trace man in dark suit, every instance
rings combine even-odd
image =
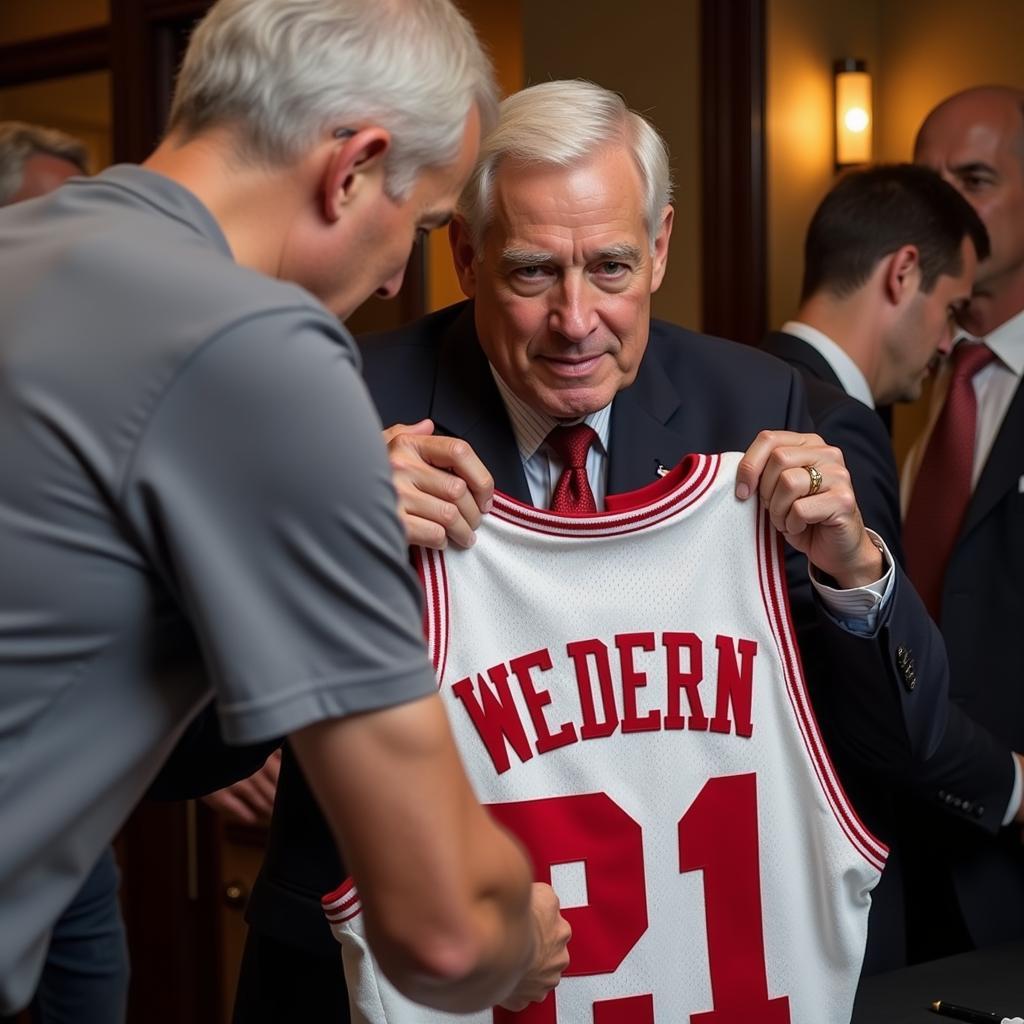
[[[961,192],[987,226],[992,254],[980,263],[972,297],[959,322],[969,335],[956,346],[949,370],[936,383],[936,401],[926,437],[909,461],[905,541],[910,571],[916,575],[938,621],[949,652],[952,698],[978,726],[960,756],[959,771],[966,784],[992,756],[992,749],[1024,751],[1024,650],[1016,639],[1024,614],[1024,394],[1020,384],[1024,363],[1024,93],[1017,88],[986,87],[967,90],[944,101],[926,118],[915,143],[914,161],[934,169]],[[918,826],[937,876],[951,899],[929,902],[929,933],[943,941],[941,952],[1024,937],[1024,854],[1019,827],[1006,827],[994,838],[961,828],[946,815],[928,815]],[[953,506],[950,464],[937,474],[928,467],[948,436],[967,438],[961,498],[950,523],[935,520],[940,507]],[[929,492],[937,483],[944,486],[945,501],[937,501]],[[1013,780],[1014,799],[1020,804],[1021,772]],[[943,540],[931,540],[931,531],[947,527]],[[947,797],[965,790],[948,786]],[[974,352],[982,356],[971,374]],[[997,815],[1006,803],[995,801]],[[929,550],[916,552],[921,540]]]
[[[469,546],[495,486],[524,501],[547,507],[564,465],[546,438],[554,425],[584,421],[596,435],[586,458],[587,477],[599,509],[607,494],[640,488],[691,451],[747,450],[736,494],[763,500],[793,546],[791,595],[818,708],[837,747],[900,770],[931,747],[942,728],[933,713],[944,692],[941,646],[913,589],[864,527],[841,455],[811,433],[800,379],[789,367],[750,348],[702,336],[650,318],[650,301],[664,274],[671,228],[667,152],[651,126],[625,108],[619,97],[586,83],[545,83],[509,98],[465,192],[449,236],[466,302],[364,343],[365,377],[387,430],[399,503],[410,543]],[[267,858],[249,908],[250,929],[235,1021],[284,1020],[292,996],[337,1012],[344,998],[337,956],[317,902],[345,873],[291,757],[285,754]],[[898,649],[918,651],[922,687]],[[833,611],[811,594],[808,559],[823,579],[814,584]]]
[[[812,219],[806,239],[803,298],[795,318],[765,340],[764,349],[792,363],[805,377],[812,416],[823,437],[843,449],[862,509],[901,563],[898,475],[890,444],[875,407],[917,399],[936,356],[947,356],[952,348],[952,314],[961,314],[969,300],[977,261],[989,255],[988,233],[968,203],[934,173],[911,165],[894,165],[848,174],[823,200]],[[990,737],[953,702],[942,743],[926,765],[916,768],[906,780],[920,798],[992,838],[1017,813],[1021,800],[1013,791],[1015,760],[1008,744]],[[936,882],[920,864],[914,832],[923,808],[898,801],[892,809],[894,847],[872,909],[869,959],[884,966],[896,966],[904,940],[904,880],[910,899],[910,957],[923,960],[936,950],[930,908],[941,901]],[[966,776],[962,766],[969,751],[973,767]]]

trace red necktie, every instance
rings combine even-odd
[[[970,497],[977,414],[977,403],[972,381],[975,374],[996,357],[985,344],[960,342],[952,353],[952,369],[947,397],[928,441],[913,488],[904,525],[904,544],[909,575],[934,619],[939,619],[945,570],[964,518]]]
[[[546,439],[547,443],[564,464],[564,468],[553,493],[551,507],[553,511],[572,514],[597,512],[596,503],[586,474],[586,460],[590,447],[597,438],[595,431],[584,423],[567,426],[560,426],[553,429]]]

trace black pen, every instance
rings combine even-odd
[[[931,1009],[936,1013],[971,1024],[1005,1024],[1009,1019],[995,1013],[968,1008],[937,999],[931,1005]]]

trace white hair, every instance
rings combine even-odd
[[[457,159],[469,110],[476,103],[484,132],[496,119],[497,96],[492,67],[471,26],[450,0],[218,0],[195,29],[179,74],[169,121],[171,130],[191,137],[210,127],[228,125],[237,130],[242,158],[279,167],[293,162],[330,132],[373,125],[387,129],[393,138],[386,165],[387,189],[393,198],[404,199],[422,168],[445,165]]]
[[[667,147],[661,136],[645,118],[629,109],[619,95],[585,80],[561,80],[539,84],[510,95],[500,104],[498,126],[484,138],[476,166],[460,198],[457,210],[465,221],[478,254],[489,221],[494,176],[501,162],[506,159],[526,164],[571,166],[609,145],[625,145],[635,160],[643,186],[646,222],[652,247],[660,224],[662,210],[671,200],[672,188]]]
[[[25,164],[34,155],[48,155],[62,159],[78,167],[84,175],[88,173],[88,159],[85,145],[79,140],[56,129],[15,121],[0,122],[0,206],[6,205],[22,186]]]

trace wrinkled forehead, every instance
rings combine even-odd
[[[644,191],[639,173],[628,151],[620,147],[603,150],[566,166],[504,160],[496,170],[493,181],[490,226],[498,234],[542,232],[567,233],[608,230],[629,235],[645,231]]]

